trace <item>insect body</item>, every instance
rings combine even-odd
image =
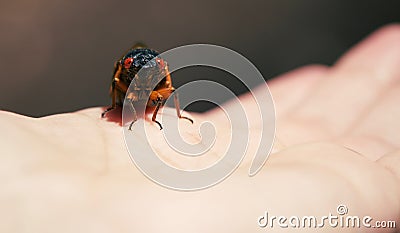
[[[118,106],[122,106],[130,84],[133,83],[133,91],[126,96],[132,103],[134,107],[136,103],[147,101],[145,102],[147,109],[153,110],[152,121],[158,124],[161,130],[162,126],[156,119],[156,115],[160,108],[175,90],[173,86],[167,64],[159,55],[156,51],[144,47],[140,45],[136,45],[131,49],[120,59],[115,64],[113,77],[110,89],[110,92],[112,100],[112,105],[103,112],[101,116],[104,117],[106,113],[114,109]],[[186,119],[193,123],[193,120],[187,117],[182,116],[180,112],[179,100],[176,92],[174,95],[174,101],[176,110],[178,117]],[[152,74],[164,75],[159,83],[152,89],[154,85],[154,79]],[[133,121],[128,129],[131,129]],[[149,74],[147,75],[138,75],[140,74]]]

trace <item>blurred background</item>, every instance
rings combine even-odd
[[[389,23],[400,21],[400,1],[396,0],[379,1],[375,0],[354,1],[334,0],[299,0],[217,1],[213,0],[191,1],[163,1],[159,0],[145,1],[104,0],[70,1],[48,0],[17,0],[0,2],[0,89],[0,109],[31,116],[42,116],[57,113],[73,111],[94,106],[105,106],[110,104],[108,90],[111,79],[113,64],[127,49],[137,41],[144,41],[152,48],[161,52],[182,45],[196,43],[209,43],[224,46],[239,52],[253,62],[267,80],[297,67],[315,63],[331,65],[347,50],[374,30]],[[238,83],[229,81],[233,78],[223,72],[210,69],[191,68],[173,73],[174,86],[178,86],[195,79],[225,80],[239,95],[247,90]],[[210,106],[205,105],[191,106],[190,110],[203,111]]]

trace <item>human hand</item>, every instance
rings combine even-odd
[[[216,186],[196,192],[179,192],[163,188],[150,181],[133,165],[125,148],[121,127],[114,119],[119,117],[111,115],[108,121],[99,118],[103,108],[94,108],[36,119],[5,112],[0,113],[1,136],[0,179],[3,185],[0,197],[0,232],[206,232],[309,231],[308,228],[279,228],[276,220],[273,228],[261,229],[257,224],[257,218],[267,210],[270,215],[283,216],[322,216],[331,213],[336,214],[336,206],[344,203],[352,216],[370,216],[375,220],[400,220],[400,169],[399,110],[400,44],[400,26],[389,26],[377,32],[351,50],[331,68],[320,66],[309,66],[287,73],[270,82],[269,86],[275,101],[277,116],[276,142],[272,154],[261,171],[254,178],[246,175],[257,144],[250,144],[247,156],[235,173]],[[146,121],[148,139],[163,159],[177,167],[199,168],[212,164],[223,154],[225,143],[217,141],[213,149],[201,158],[186,158],[174,154],[163,140],[162,132],[152,123]],[[195,121],[195,126],[184,120],[179,122],[183,137],[190,141],[200,140],[197,130],[200,123],[207,119],[213,121],[218,132],[225,132],[229,126],[220,109],[216,109],[203,114],[190,114]],[[343,232],[389,232],[393,229],[339,228]],[[249,117],[256,107],[248,94],[241,97]],[[326,223],[324,228],[316,228],[321,232],[337,232],[338,228],[332,228]],[[162,114],[162,118],[177,118],[167,107]],[[250,119],[250,134],[260,133]],[[235,109],[239,107],[228,103],[225,108]]]

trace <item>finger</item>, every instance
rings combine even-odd
[[[302,67],[277,77],[270,81],[268,84],[270,91],[274,100],[277,118],[286,114],[292,110],[292,109],[297,108],[304,98],[311,94],[312,94],[312,89],[326,74],[328,70],[328,67],[321,65],[312,65],[308,66]],[[255,91],[258,92],[257,88]]]
[[[268,84],[274,103],[260,103],[253,98],[253,94],[257,96],[261,92],[266,92],[265,85],[256,88],[251,92],[239,97],[241,105],[233,104],[233,102],[229,102],[223,105],[222,108],[216,108],[210,111],[205,114],[206,118],[211,120],[217,124],[229,129],[229,119],[226,118],[226,114],[223,109],[233,113],[239,112],[243,109],[246,113],[247,117],[247,124],[243,124],[243,130],[249,130],[251,140],[248,149],[248,154],[253,156],[246,156],[245,160],[252,159],[258,148],[258,141],[263,133],[271,127],[275,128],[274,122],[276,119],[277,129],[277,136],[275,138],[272,150],[273,153],[286,147],[286,143],[281,138],[279,125],[284,125],[282,117],[294,108],[297,108],[305,96],[311,93],[311,90],[316,83],[323,78],[328,68],[321,65],[312,65],[300,68],[282,75],[274,79]],[[268,119],[267,125],[262,119],[259,110],[260,106],[266,108],[269,106],[275,106],[275,112],[270,115],[275,119]],[[220,132],[227,132],[225,130]]]
[[[318,126],[321,130],[325,130],[326,134],[337,137],[347,133],[351,128],[356,123],[370,111],[371,107],[375,105],[377,99],[384,95],[387,89],[400,74],[400,32],[400,26],[394,25],[379,30],[358,45],[343,57],[319,86],[303,105],[295,114],[295,118],[300,122],[308,122]]]
[[[357,151],[372,160],[378,159],[382,156],[390,151],[400,148],[400,125],[398,121],[400,118],[400,110],[399,106],[400,94],[400,82],[395,85],[391,86],[376,102],[374,107],[354,126],[352,131],[348,133],[345,137],[338,140],[345,145]]]
[[[312,88],[325,74],[327,70],[327,67],[320,65],[309,65],[311,66],[302,67],[277,77],[267,83],[272,96],[274,103],[276,115],[278,119],[292,109],[298,106],[302,99],[309,94]],[[241,111],[240,109],[244,108],[248,117],[249,124],[251,128],[255,128],[259,127],[260,122],[258,118],[259,116],[259,106],[251,94],[265,91],[265,86],[254,88],[253,93],[247,93],[239,97],[242,104],[241,106],[235,105],[231,102],[224,104],[223,109],[231,109],[232,112]],[[215,108],[205,113],[217,122],[224,122],[225,118],[223,110],[219,108]]]
[[[400,48],[400,24],[394,24],[383,27],[375,32],[362,42],[347,52],[335,65],[336,69],[349,72],[353,71],[365,73],[372,73],[377,82],[387,83],[399,78],[400,70],[400,56],[399,52]]]

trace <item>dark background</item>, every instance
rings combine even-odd
[[[37,0],[17,0],[15,1],[1,1],[0,6],[0,70],[1,84],[0,89],[1,109],[32,116],[39,116],[76,110],[93,106],[104,106],[109,104],[108,88],[114,61],[136,41],[144,41],[151,47],[161,52],[182,45],[194,43],[209,43],[228,47],[240,53],[253,62],[267,79],[300,66],[315,63],[331,65],[347,50],[374,30],[389,23],[400,21],[400,0],[389,1],[307,0],[221,1],[212,0],[194,1],[167,1],[153,0],[145,1],[99,0],[79,1]],[[227,80],[227,75],[220,71],[194,69],[175,73],[173,77],[175,87],[193,79],[198,79],[206,76],[210,79]],[[246,90],[232,82],[232,87],[240,93]]]

